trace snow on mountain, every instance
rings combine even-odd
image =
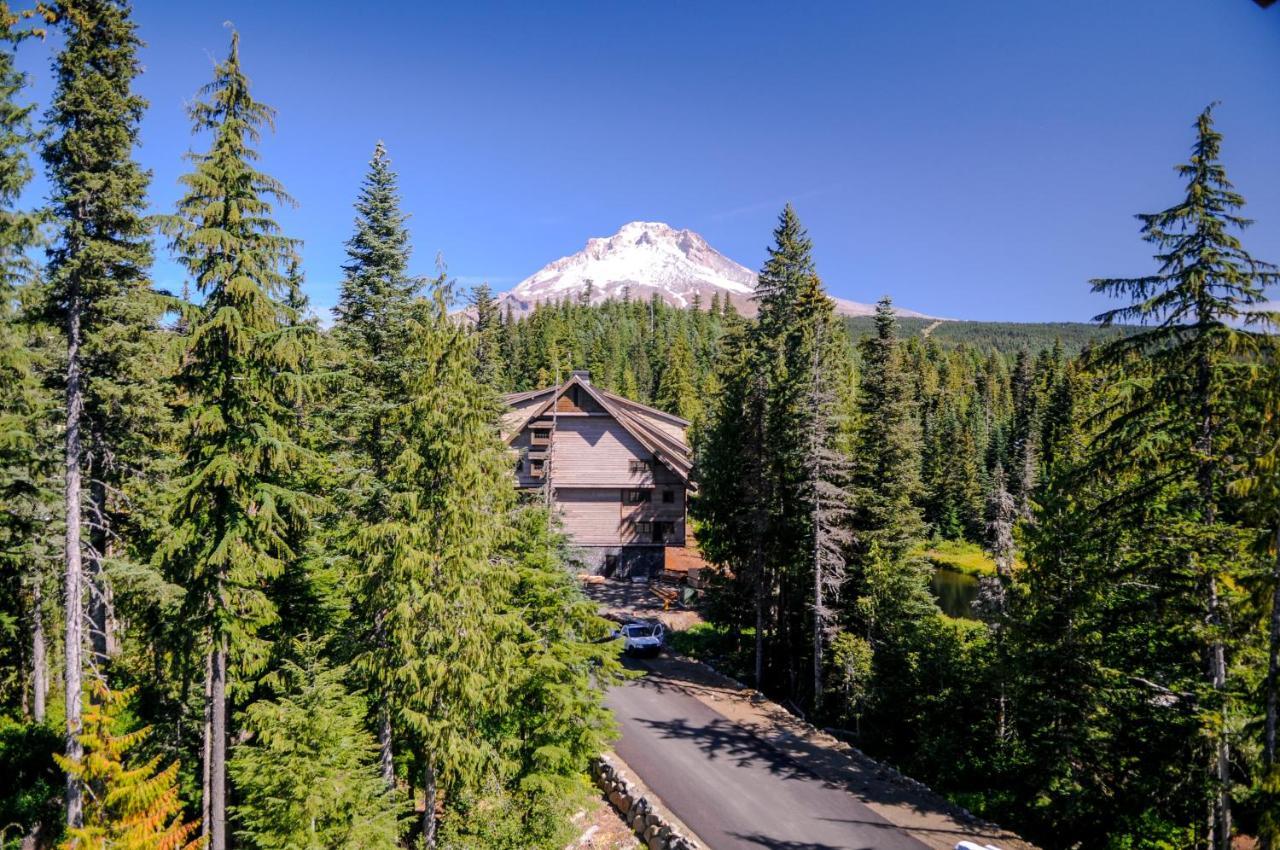
[[[672,306],[690,306],[696,293],[707,306],[714,294],[729,298],[741,313],[753,315],[757,307],[751,299],[755,288],[756,274],[712,248],[701,235],[686,229],[676,229],[662,222],[629,222],[612,236],[589,239],[583,250],[549,264],[498,298],[518,312],[530,311],[536,303],[580,296],[590,284],[592,303],[629,294],[633,300],[648,299],[655,293]],[[870,315],[875,306],[835,298],[838,312],[848,315]],[[920,316],[912,311],[899,310],[900,316]]]

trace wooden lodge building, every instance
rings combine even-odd
[[[692,458],[686,439],[688,421],[592,386],[589,372],[575,371],[563,385],[504,396],[509,409],[503,420],[503,438],[517,455],[516,485],[522,489],[544,489],[590,571],[610,576],[653,576],[665,569],[683,571],[701,562],[693,548],[687,549],[687,497],[695,488],[690,477]]]

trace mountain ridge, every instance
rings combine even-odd
[[[716,294],[729,299],[741,314],[755,315],[754,293],[757,275],[712,247],[700,234],[688,229],[678,229],[662,222],[631,221],[610,236],[589,238],[582,250],[551,262],[496,298],[500,305],[522,314],[531,311],[536,304],[580,295],[590,287],[589,303],[625,296],[644,300],[656,294],[672,306],[689,307],[697,295],[705,305]],[[837,313],[847,316],[864,316],[874,314],[875,305],[833,297]],[[894,307],[901,317],[931,318],[920,312]]]

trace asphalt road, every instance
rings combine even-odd
[[[656,675],[648,675],[612,690],[607,697],[623,732],[614,749],[642,781],[712,850],[927,850],[926,845],[899,830],[841,788],[827,783],[692,696]]]

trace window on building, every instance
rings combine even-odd
[[[539,478],[544,476],[544,461],[540,460],[531,460],[529,463],[529,473],[532,477]]]
[[[629,489],[623,491],[623,500],[625,504],[634,505],[649,503],[651,500],[652,491],[647,489]]]
[[[659,521],[652,523],[652,542],[657,543],[662,543],[666,542],[671,530],[673,524],[670,522],[663,522]]]
[[[654,523],[647,521],[639,521],[633,524],[636,536],[642,538],[648,538],[652,536],[654,532]]]
[[[670,504],[674,503],[675,500],[674,495],[675,497],[674,491],[668,489],[663,491],[662,498],[663,503]]]
[[[536,441],[547,441],[550,437],[550,430],[542,428],[532,429],[532,439]]]
[[[631,473],[643,474],[652,471],[653,467],[652,461],[645,459],[632,458],[629,463],[629,468]]]

